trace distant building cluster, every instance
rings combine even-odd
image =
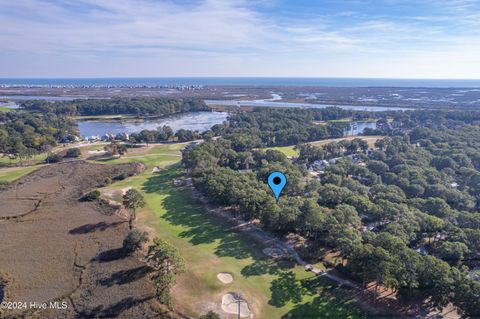
[[[36,88],[59,89],[113,89],[117,88],[130,89],[174,89],[182,91],[195,90],[203,89],[205,87],[202,85],[139,85],[130,84],[128,85],[124,84],[94,85],[57,84],[56,84],[0,84],[0,88]]]
[[[70,135],[66,135],[59,141],[62,143],[71,143],[78,142],[82,139],[81,138],[75,135],[69,134]]]
[[[309,172],[316,172],[319,174],[311,174],[313,175],[324,174],[323,169],[327,167],[336,163],[339,159],[343,158],[347,158],[351,159],[353,163],[358,165],[361,166],[366,166],[366,165],[361,159],[358,153],[352,153],[354,154],[350,154],[340,157],[333,158],[326,160],[317,160],[315,161],[307,168]],[[370,157],[372,152],[370,149],[365,152],[366,155]]]
[[[128,133],[124,133],[112,134],[108,133],[101,136],[99,135],[94,135],[87,137],[84,138],[85,141],[91,141],[89,142],[100,141],[111,141],[115,140],[120,141],[129,141],[130,137]]]

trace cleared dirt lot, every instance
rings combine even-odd
[[[28,310],[0,310],[0,317],[67,318],[109,317],[140,318],[159,317],[160,311],[154,297],[154,291],[149,279],[149,268],[136,257],[126,257],[121,250],[122,242],[128,231],[128,222],[120,217],[110,206],[96,202],[82,202],[78,199],[87,191],[104,185],[106,180],[122,175],[131,175],[141,172],[145,168],[140,164],[100,165],[80,161],[46,166],[16,181],[0,194],[0,276],[7,280],[4,290],[4,301],[26,301]],[[51,301],[66,302],[67,308],[60,310],[35,310],[30,308],[30,302],[42,303]]]

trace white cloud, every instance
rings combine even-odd
[[[472,43],[479,43],[480,15],[471,9],[474,1],[465,0],[427,1],[433,6],[442,7],[442,13],[432,17],[419,14],[394,19],[385,15],[370,15],[351,10],[328,14],[309,13],[308,17],[282,16],[267,13],[277,5],[277,0],[209,0],[197,2],[183,2],[144,0],[88,0],[51,2],[44,0],[0,0],[0,20],[4,27],[0,29],[0,76],[93,76],[242,75],[349,76],[404,76],[407,71],[414,77],[428,77],[440,73],[457,77],[476,77],[475,66],[467,67],[467,63],[478,62],[480,48]],[[438,68],[449,71],[440,72],[431,65],[434,60]],[[393,4],[403,1],[389,0]]]
[[[234,4],[226,5],[221,1],[207,1],[197,6],[186,8],[172,3],[145,1],[95,1],[90,3],[98,8],[80,15],[62,6],[29,0],[2,4],[19,12],[24,11],[25,19],[18,15],[4,15],[1,20],[4,24],[12,26],[7,32],[0,31],[0,39],[11,48],[21,50],[35,48],[40,51],[49,52],[56,50],[121,50],[121,48],[135,47],[144,48],[162,47],[182,49],[203,49],[218,45],[221,52],[221,46],[229,44],[228,48],[256,45],[250,41],[264,35],[263,25],[254,12]],[[34,19],[29,19],[30,8],[36,8],[37,12]]]

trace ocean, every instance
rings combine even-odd
[[[442,88],[480,88],[480,79],[476,80],[421,79],[391,79],[369,78],[319,78],[273,77],[160,77],[156,78],[0,78],[0,85],[31,85],[54,86],[56,85],[67,86],[168,86],[232,85],[239,86],[307,86],[342,87],[377,87]]]

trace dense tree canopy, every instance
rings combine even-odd
[[[52,113],[32,113],[21,111],[13,112],[0,112],[0,153],[11,154],[22,157],[28,157],[34,154],[47,151],[54,146],[60,141],[68,139],[75,136],[78,132],[75,123],[72,119]]]
[[[159,98],[138,98],[122,98],[100,99],[78,99],[71,101],[59,101],[51,102],[43,100],[34,100],[22,102],[21,107],[27,110],[32,111],[50,112],[53,113],[73,116],[78,115],[96,115],[119,114],[131,114],[141,116],[153,115],[158,116],[163,116],[182,112],[197,111],[208,111],[209,109],[203,100],[195,99],[181,99]]]
[[[466,271],[478,264],[480,236],[480,128],[470,125],[479,117],[479,113],[443,112],[406,112],[395,114],[379,128],[388,136],[378,141],[372,150],[360,139],[327,144],[321,147],[304,144],[298,145],[300,156],[292,161],[279,151],[260,149],[264,146],[294,144],[320,138],[317,131],[307,129],[318,114],[303,110],[261,111],[234,116],[229,126],[213,128],[224,136],[187,149],[183,155],[183,163],[192,172],[194,184],[212,201],[234,207],[243,219],[260,219],[262,226],[280,235],[294,233],[305,238],[309,258],[314,258],[319,246],[328,246],[340,252],[347,261],[337,268],[364,283],[373,281],[378,285],[393,288],[401,298],[421,298],[429,302],[431,306],[440,309],[452,301],[466,318],[478,315],[478,309],[472,306],[478,299],[478,283],[469,280]],[[288,182],[277,205],[266,184],[267,175],[274,170],[284,171]],[[331,160],[315,176],[307,169],[319,160]],[[328,125],[323,125],[324,137],[337,135]],[[397,121],[394,128],[389,122]]]

